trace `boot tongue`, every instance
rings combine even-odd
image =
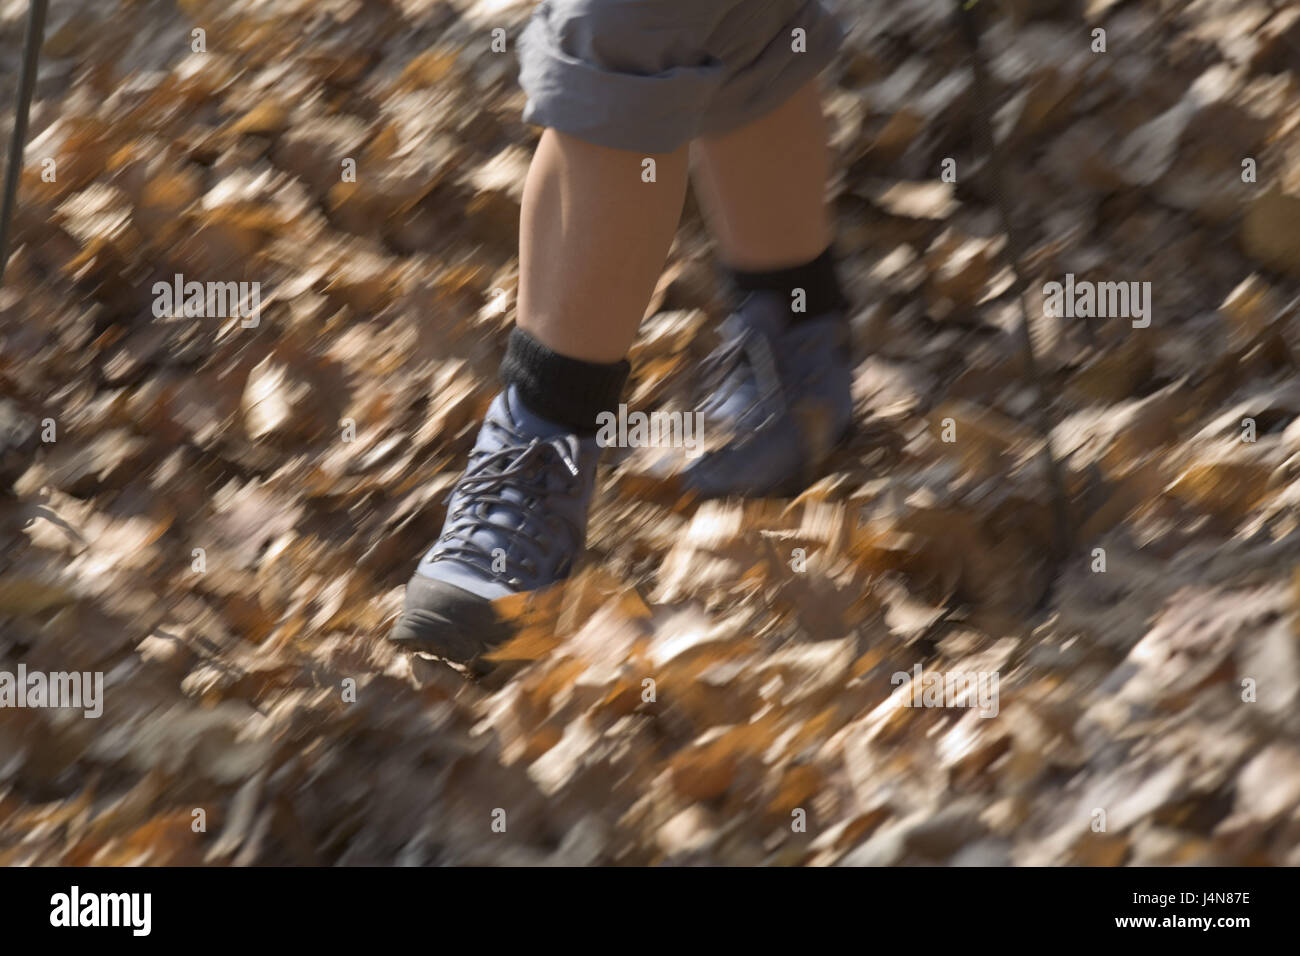
[[[759,291],[749,294],[723,323],[720,334],[724,344],[733,343],[744,334],[752,336],[743,353],[730,358],[737,363],[700,406],[714,441],[732,441],[746,436],[768,419],[770,413],[761,400],[775,369],[769,366],[777,360],[770,350],[776,349],[789,322],[789,301],[778,293]],[[770,355],[768,368],[760,368],[754,362],[758,352]]]
[[[760,291],[748,295],[737,310],[724,323],[724,329],[729,333],[737,333],[742,330],[748,329],[774,340],[789,326],[791,302],[779,293]]]
[[[505,403],[508,416],[515,429],[523,434],[544,440],[560,435],[571,434],[571,430],[563,425],[552,422],[534,413],[527,407],[519,396],[516,386],[510,384],[505,393]]]
[[[521,554],[531,552],[531,548],[512,547],[512,536],[505,528],[522,528],[528,521],[529,509],[522,504],[530,494],[516,485],[496,489],[493,493],[507,501],[514,502],[514,506],[491,503],[480,504],[476,510],[482,522],[468,534],[469,541],[484,553],[492,555],[497,548],[508,554],[514,553]],[[562,436],[568,433],[566,429],[537,415],[527,408],[519,397],[515,386],[509,386],[499,397],[498,415],[526,440],[533,439],[544,442],[558,435]],[[547,481],[538,448],[522,454],[534,459],[531,464],[542,469],[537,475],[537,493],[544,493]],[[503,467],[526,466],[530,463],[521,456],[511,465],[492,469],[498,473]]]

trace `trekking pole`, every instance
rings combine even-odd
[[[3,197],[0,201],[0,283],[2,283],[8,256],[9,227],[15,202],[25,145],[30,105],[34,90],[40,47],[42,43],[48,0],[30,0],[21,68],[15,106],[15,119],[10,143],[3,187]]]
[[[975,132],[988,156],[997,208],[1002,227],[1007,237],[1007,256],[1014,279],[1015,296],[1021,310],[1017,332],[1027,377],[1035,394],[1034,426],[1042,442],[1042,466],[1052,500],[1054,532],[1053,566],[1066,557],[1072,546],[1068,504],[1061,471],[1053,450],[1051,435],[1053,422],[1047,394],[1035,354],[1030,328],[1030,316],[1025,300],[1027,287],[1022,268],[1024,246],[1015,225],[1008,200],[1009,186],[1002,155],[993,132],[989,92],[989,72],[980,43],[980,27],[976,10],[980,0],[956,0],[959,29],[971,53],[974,78],[974,91],[980,115]],[[1053,585],[1049,582],[1047,595]]]

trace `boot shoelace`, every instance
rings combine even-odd
[[[477,453],[446,501],[454,502],[446,534],[435,545],[430,556],[431,560],[450,560],[494,577],[502,576],[514,587],[531,587],[543,573],[559,570],[542,567],[553,556],[544,533],[557,529],[575,543],[581,537],[575,521],[560,515],[541,516],[532,508],[546,491],[548,476],[559,473],[570,488],[579,475],[577,437],[567,434],[548,439],[528,438],[495,421],[491,426],[505,433],[510,443],[494,451]],[[507,546],[490,546],[474,539],[474,534],[486,528],[501,531]],[[504,573],[493,570],[494,550],[503,549],[506,563]]]
[[[739,382],[729,390],[726,386],[738,374],[746,378],[752,377],[757,387],[757,397],[736,418],[744,418],[758,408],[767,412],[762,421],[744,436],[739,436],[741,443],[751,440],[754,433],[764,428],[784,413],[788,405],[767,336],[744,327],[722,343],[719,349],[705,360],[702,378],[704,391],[718,397],[703,404],[718,406],[740,386]]]

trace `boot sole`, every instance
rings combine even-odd
[[[482,655],[503,644],[513,636],[513,630],[495,613],[491,601],[451,585],[417,575],[408,583],[405,608],[388,635],[388,640],[404,650],[434,655],[464,665],[479,663]]]

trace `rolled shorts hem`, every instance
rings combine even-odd
[[[735,67],[705,56],[703,65],[679,66],[654,74],[625,73],[570,55],[553,42],[542,19],[535,15],[524,31],[520,45],[520,81],[528,98],[522,119],[531,125],[552,128],[592,144],[615,149],[655,154],[671,153],[694,138],[723,134],[748,124],[775,109],[817,75],[831,62],[844,36],[836,19],[816,0],[809,0],[798,16],[789,19],[750,62]],[[807,30],[807,50],[796,54],[790,51],[791,32],[797,25]]]

